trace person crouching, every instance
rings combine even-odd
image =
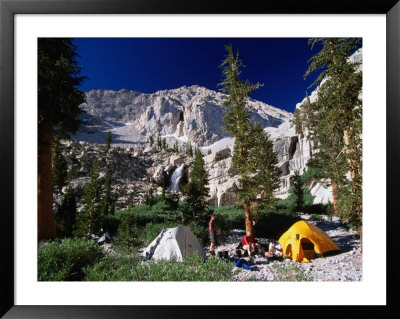
[[[261,248],[260,244],[256,243],[253,237],[251,237],[251,233],[250,231],[246,231],[246,233],[242,238],[242,248],[246,251],[247,251],[250,258],[252,254],[257,253],[261,250]]]

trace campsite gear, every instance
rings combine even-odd
[[[239,249],[237,249],[236,252],[237,257],[240,258],[242,255],[242,251]]]
[[[164,259],[168,260],[175,259],[181,261],[186,257],[192,256],[195,252],[196,253],[205,259],[205,255],[202,246],[197,238],[187,226],[178,226],[174,228],[164,228],[161,232],[145,250],[141,255],[147,259]]]
[[[329,252],[340,250],[334,241],[323,231],[311,223],[303,220],[301,220],[292,225],[280,238],[279,241],[283,250],[283,254],[296,261],[301,262],[309,262],[309,260],[315,258],[315,254],[319,254],[322,256]]]
[[[227,250],[222,253],[224,253],[224,257],[225,259],[229,259],[229,255]]]
[[[249,262],[242,258],[241,258],[239,259],[235,262],[235,263],[237,267],[242,267],[244,268],[252,271],[255,270],[255,267],[252,267],[249,263]]]

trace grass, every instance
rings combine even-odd
[[[285,260],[284,262],[274,263],[271,268],[271,269],[274,273],[274,277],[275,281],[289,281],[293,282],[304,281],[313,281],[313,277],[309,274],[306,273],[300,266],[300,264],[291,262],[289,263]]]

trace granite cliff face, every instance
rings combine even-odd
[[[159,132],[171,145],[177,140],[180,144],[189,142],[199,146],[211,145],[227,135],[224,131],[222,119],[228,109],[222,105],[226,95],[198,86],[191,86],[170,90],[159,91],[152,94],[145,94],[132,91],[122,90],[117,92],[109,90],[95,90],[86,93],[86,102],[81,107],[89,114],[82,119],[87,123],[77,136],[84,140],[84,135],[109,130],[121,137],[120,144],[146,143],[149,135],[156,137]],[[284,122],[292,120],[293,114],[258,101],[250,100],[248,104],[253,122],[259,122],[265,127],[276,127]]]

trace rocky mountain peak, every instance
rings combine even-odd
[[[109,90],[93,90],[86,93],[86,102],[80,106],[87,112],[83,119],[86,125],[82,128],[80,137],[84,140],[95,137],[81,135],[87,133],[91,134],[109,129],[114,131],[118,135],[123,137],[120,144],[140,144],[147,140],[149,136],[156,136],[160,134],[173,144],[177,141],[181,143],[191,142],[199,147],[210,145],[227,136],[227,134],[223,129],[224,124],[222,120],[228,109],[222,105],[227,95],[198,85],[191,85],[169,90],[163,90],[150,94],[126,90],[115,91]],[[256,100],[250,99],[247,104],[254,122],[259,122],[265,127],[277,127],[284,122],[291,121],[293,114]],[[129,125],[132,129],[126,129]]]

